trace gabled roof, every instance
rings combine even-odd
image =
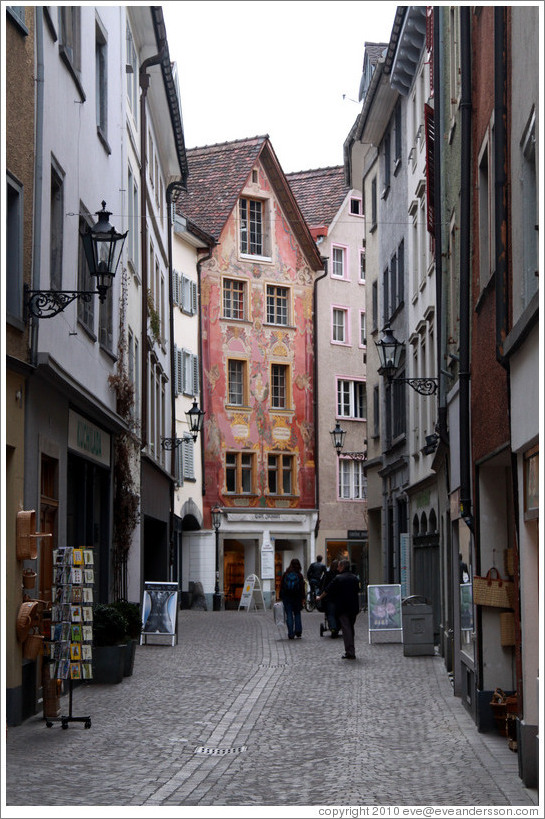
[[[331,225],[350,189],[344,178],[344,166],[336,166],[327,168],[302,171],[286,174],[287,179],[304,216],[311,230],[316,227]]]
[[[323,270],[323,264],[306,222],[277,159],[267,135],[244,139],[191,149],[187,151],[189,171],[187,191],[180,191],[176,197],[176,210],[211,236],[217,241],[258,159],[266,172],[293,231],[313,270]]]

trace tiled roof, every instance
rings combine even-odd
[[[240,194],[268,136],[266,135],[190,149],[187,152],[189,172],[186,192],[181,192],[177,197],[177,209],[185,216],[217,240]]]
[[[217,241],[239,197],[258,158],[275,189],[280,202],[295,234],[313,270],[321,269],[322,262],[305,220],[301,218],[301,210],[281,168],[267,135],[259,136],[206,146],[187,150],[188,168],[187,190],[176,192],[176,211]]]
[[[303,171],[285,174],[299,206],[310,228],[331,224],[343,202],[350,188],[346,185],[343,165],[328,168]]]

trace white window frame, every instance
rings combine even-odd
[[[340,305],[331,305],[331,343],[344,346],[350,346],[350,335],[349,330],[350,326],[349,315],[349,309]],[[342,322],[339,320],[342,315]]]
[[[348,280],[348,246],[337,244],[332,244],[331,249],[331,278],[339,280]]]
[[[344,458],[340,455],[338,463],[338,483],[337,492],[339,501],[365,501],[366,497],[366,481],[364,471],[364,462],[359,460]]]

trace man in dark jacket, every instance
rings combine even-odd
[[[350,571],[350,561],[344,557],[338,564],[339,573],[331,582],[320,596],[319,600],[325,597],[334,602],[337,621],[342,631],[345,649],[344,659],[356,659],[355,650],[355,621],[359,611],[359,581],[356,575]]]
[[[307,571],[307,579],[311,587],[314,587],[316,594],[320,587],[323,576],[326,571],[326,566],[322,563],[323,559],[322,555],[317,555],[315,562],[311,563]]]

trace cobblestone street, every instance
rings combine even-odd
[[[137,646],[134,674],[116,686],[85,684],[73,690],[73,713],[92,716],[91,730],[76,722],[63,731],[58,721],[48,730],[40,714],[6,732],[6,805],[11,806],[111,806],[112,814],[102,811],[92,815],[115,815],[115,806],[148,808],[131,815],[153,815],[156,807],[254,806],[253,817],[265,806],[306,806],[308,813],[279,812],[273,815],[318,815],[318,806],[537,806],[537,792],[526,790],[518,776],[517,757],[498,734],[480,734],[454,695],[441,657],[404,657],[401,644],[368,644],[367,615],[361,614],[356,624],[357,662],[342,661],[343,641],[320,635],[321,613],[303,613],[303,639],[289,642],[274,624],[272,612],[179,612],[179,644]],[[61,698],[62,713],[67,713],[68,697]],[[24,816],[44,815],[30,809]],[[196,815],[188,809],[175,815]]]

